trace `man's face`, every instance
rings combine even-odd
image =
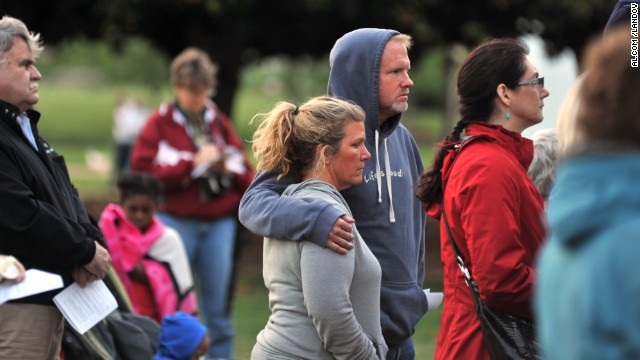
[[[22,111],[26,111],[39,101],[38,88],[38,82],[41,78],[41,75],[35,66],[35,60],[25,41],[19,37],[15,37],[13,46],[5,55],[3,60],[0,64],[0,99],[18,107]]]
[[[413,86],[413,83],[409,76],[410,62],[406,46],[400,41],[392,39],[386,44],[381,60],[379,88],[379,121],[382,123],[392,116],[405,111],[408,109],[408,100],[409,88]]]

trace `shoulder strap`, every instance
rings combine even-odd
[[[469,270],[465,265],[462,257],[458,248],[455,243],[447,218],[445,210],[443,206],[442,213],[443,217],[448,236],[454,252],[456,259],[457,264],[463,274],[468,286],[473,279]]]
[[[470,280],[471,278],[469,271],[464,264],[463,258],[461,256],[458,248],[455,243],[447,218],[446,213],[444,206],[444,198],[443,203],[442,213],[446,228],[449,239],[454,251],[458,265],[465,276],[465,279]],[[454,145],[454,150],[456,157],[464,146],[478,138],[480,138],[476,135],[469,135],[461,138],[460,142]]]
[[[465,282],[470,289],[476,310],[482,318],[480,312],[483,307],[482,305],[483,303],[480,295],[480,291],[477,283],[472,277],[470,270],[465,266],[464,261],[456,245],[449,225],[447,220],[446,213],[443,206],[442,212],[445,224],[449,239],[453,248],[456,259],[457,264],[464,276]]]
[[[486,140],[490,138],[484,135],[469,135],[461,138],[459,141],[448,144],[449,150],[453,149],[453,158],[451,166],[455,163],[460,152],[468,145],[477,141],[477,140],[484,139]]]
[[[443,198],[442,214],[449,239],[455,254],[456,260],[458,266],[461,270],[465,278],[467,285],[472,286],[469,284],[475,284],[475,281],[473,279],[469,270],[465,265],[464,260],[461,255],[459,249],[456,245],[448,222],[444,205],[444,200]],[[458,143],[454,145],[454,151],[456,157],[464,147],[471,143],[481,139],[488,139],[488,137],[484,135],[469,135],[461,138],[461,139]]]

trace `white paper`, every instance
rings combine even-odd
[[[443,292],[430,292],[430,289],[422,289],[425,294],[427,298],[428,304],[428,311],[430,311],[438,308],[441,304],[443,300]]]
[[[0,283],[0,304],[10,300],[16,299],[64,287],[62,279],[59,275],[36,269],[28,269],[25,274],[25,278],[21,282],[17,283],[6,280]]]
[[[54,297],[54,302],[69,323],[78,333],[83,334],[108,315],[117,308],[117,301],[101,279],[90,283],[83,288],[76,283],[74,283]]]

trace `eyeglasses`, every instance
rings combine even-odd
[[[544,87],[544,77],[540,77],[538,78],[531,79],[529,80],[521,81],[517,83],[517,86],[534,85],[540,85],[540,87]]]

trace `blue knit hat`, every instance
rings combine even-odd
[[[162,320],[159,349],[153,360],[189,360],[207,333],[206,327],[199,322],[196,318],[183,312],[176,312],[175,314],[165,316]]]
[[[620,24],[630,21],[631,9],[631,3],[639,4],[639,0],[619,0],[613,10],[609,18],[604,30],[606,32],[614,27],[619,24]]]

